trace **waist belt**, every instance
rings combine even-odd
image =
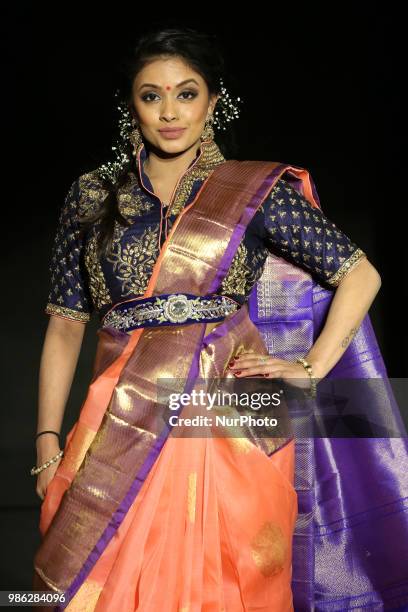
[[[198,296],[180,293],[163,295],[120,303],[108,312],[102,319],[102,327],[108,326],[123,331],[129,331],[141,327],[152,327],[185,324],[197,322],[214,322],[223,320],[226,316],[240,308],[239,304],[230,298],[214,294],[207,296]]]

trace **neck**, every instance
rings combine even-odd
[[[179,176],[185,172],[196,157],[202,143],[200,139],[185,151],[177,154],[170,154],[157,149],[153,147],[149,147],[148,155],[144,164],[144,170],[150,179],[160,178],[161,180],[172,179]]]

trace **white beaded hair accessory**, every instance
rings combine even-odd
[[[111,148],[114,153],[115,159],[105,163],[98,167],[96,171],[99,177],[108,181],[112,184],[115,184],[124,167],[130,162],[129,149],[130,135],[134,128],[130,110],[126,102],[121,96],[120,90],[118,88],[114,94],[116,100],[116,108],[119,112],[118,126],[119,128],[119,134]],[[226,131],[229,123],[233,120],[239,118],[240,110],[239,105],[243,102],[240,97],[232,98],[225,87],[221,77],[219,83],[221,93],[216,105],[214,113],[214,120],[212,126],[220,131]]]
[[[240,109],[237,103],[243,103],[242,99],[238,97],[234,100],[228,92],[224,85],[222,77],[220,80],[221,95],[217,102],[214,113],[214,121],[213,126],[221,130],[225,131],[229,122],[235,119],[239,118]]]

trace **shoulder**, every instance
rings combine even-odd
[[[289,181],[283,178],[279,178],[276,182],[272,190],[271,189],[270,195],[282,194],[283,195],[300,195]]]
[[[103,180],[98,173],[98,168],[96,168],[79,176],[74,182],[77,184],[78,196],[78,215],[82,217],[90,214],[94,214],[100,208],[108,193],[108,190],[103,185]]]
[[[292,183],[285,179],[279,178],[274,185],[264,203],[269,207],[287,207],[291,208],[298,207],[309,207],[310,205],[307,199],[294,187]]]

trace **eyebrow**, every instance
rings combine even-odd
[[[139,91],[143,88],[145,87],[149,87],[157,89],[162,89],[162,87],[158,85],[151,83],[144,83],[144,84],[140,86]],[[190,79],[185,80],[177,84],[176,87],[180,87],[183,85],[184,85],[189,82],[193,82],[199,85],[199,84],[194,78],[190,78]]]

